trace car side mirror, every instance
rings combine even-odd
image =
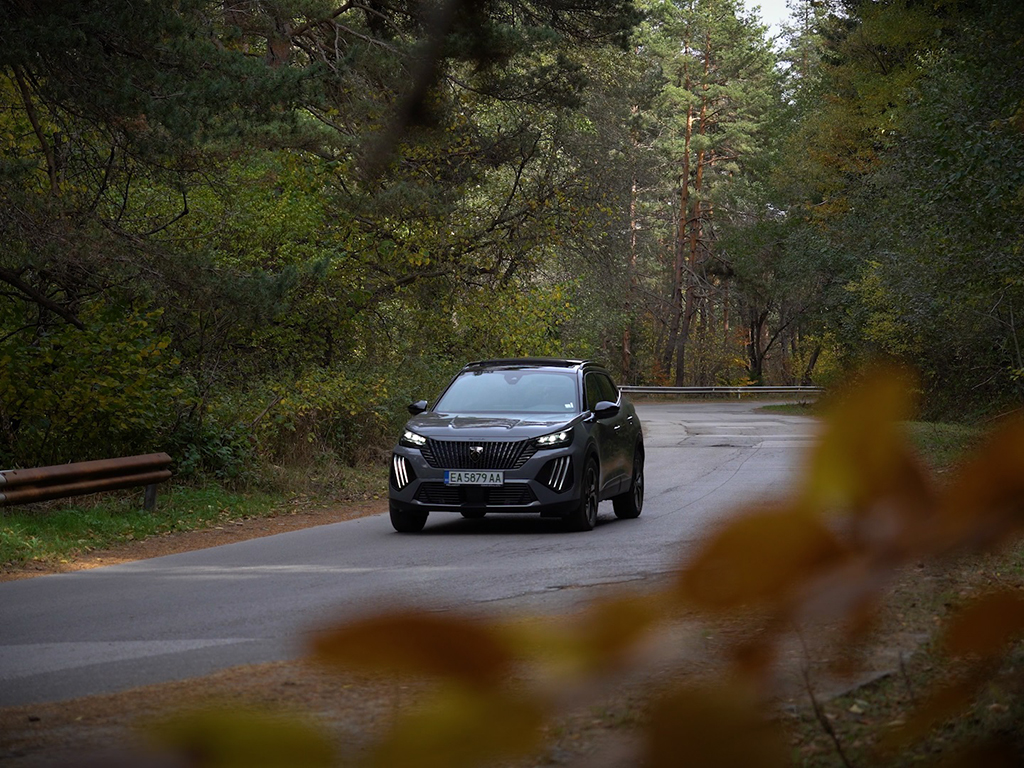
[[[594,406],[593,413],[598,420],[613,417],[619,413],[621,407],[617,404],[609,401],[600,401]]]
[[[414,416],[426,411],[428,407],[428,402],[425,400],[420,400],[407,406],[407,409],[410,414]]]

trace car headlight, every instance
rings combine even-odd
[[[573,431],[571,427],[563,430],[535,438],[535,442],[538,448],[543,449],[556,448],[566,446],[572,443]]]
[[[399,441],[400,445],[415,448],[420,448],[426,444],[427,438],[412,431],[407,429],[403,433]]]

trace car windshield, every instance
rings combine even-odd
[[[576,378],[573,373],[516,369],[474,371],[463,373],[453,382],[435,406],[434,410],[447,413],[576,413],[578,408]]]

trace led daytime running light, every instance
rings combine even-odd
[[[427,441],[427,438],[409,430],[405,430],[400,441],[404,445],[412,447],[421,447],[425,445]]]
[[[536,439],[537,443],[540,448],[550,448],[565,445],[571,442],[572,432],[571,428],[554,433],[542,436]]]

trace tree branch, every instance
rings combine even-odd
[[[40,145],[46,161],[51,193],[56,196],[59,191],[56,162],[53,150],[45,136],[31,94],[20,67],[16,65],[12,67],[15,80],[18,86],[29,119]]]
[[[0,266],[0,279],[13,287],[40,306],[63,318],[67,322],[80,330],[85,330],[84,324],[70,311],[53,301],[24,281],[14,272]]]

